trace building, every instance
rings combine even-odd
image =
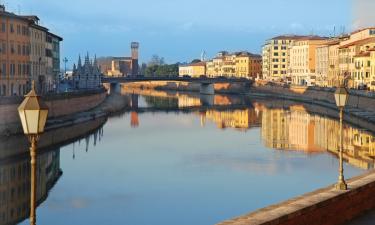
[[[360,31],[351,35],[347,41],[341,43],[339,49],[339,68],[341,74],[347,73],[350,79],[348,83],[349,87],[354,88],[370,88],[372,79],[374,80],[370,74],[365,72],[370,72],[369,70],[362,67],[371,67],[366,63],[362,66],[361,62],[370,62],[370,57],[369,50],[375,47],[375,29],[368,28],[368,29]],[[357,40],[357,38],[363,36],[368,38]],[[370,38],[369,36],[364,34],[369,34]]]
[[[335,41],[337,42],[332,42],[328,44],[328,67],[327,82],[327,86],[330,87],[334,87],[338,85],[339,83],[340,74],[339,61],[339,51],[340,41]]]
[[[287,83],[291,83],[291,79],[288,73],[289,66],[290,62],[289,52],[291,47],[295,41],[305,37],[306,36],[288,35],[278,36],[273,38],[266,41],[262,48],[262,63],[263,61],[262,70],[262,75],[263,79],[270,81],[283,81]]]
[[[97,62],[101,70],[101,73],[105,75],[106,76],[135,76],[139,75],[139,43],[137,42],[132,42],[130,48],[131,46],[131,57],[105,57],[99,58],[98,57]]]
[[[254,79],[260,76],[262,72],[262,57],[259,55],[252,54],[248,52],[241,52],[236,54],[235,60],[236,66],[236,70],[235,68],[236,73],[235,77],[250,78],[254,78]]]
[[[290,48],[290,64],[289,75],[294,85],[301,85],[316,86],[316,48],[321,45],[325,44],[327,42],[327,38],[316,36],[306,36],[294,41]],[[325,49],[324,53],[326,54],[327,52]],[[323,59],[326,61],[326,57]]]
[[[179,66],[179,76],[183,76],[187,75],[193,77],[199,77],[203,75],[206,75],[206,63],[204,62],[200,62],[196,63],[193,63]]]
[[[79,57],[77,67],[74,63],[73,74],[73,85],[74,89],[96,89],[101,87],[101,79],[102,75],[100,71],[100,69],[97,63],[96,56],[93,61],[90,61],[89,55],[88,54],[86,55],[84,64],[82,64],[80,55]]]
[[[6,11],[4,6],[0,4],[0,20],[1,24],[0,35],[0,96],[24,95],[30,88],[32,80],[36,81],[37,87],[41,93],[45,93],[49,91],[54,91],[58,81],[53,71],[59,71],[59,51],[53,51],[59,49],[59,43],[63,39],[47,31],[48,29],[39,25],[39,18],[36,16],[17,15]],[[56,39],[56,43],[50,47],[51,52],[48,51],[49,47],[47,33]],[[53,69],[48,70],[48,62],[49,57],[53,58],[55,63]],[[51,60],[51,65],[53,64],[53,60]]]
[[[44,86],[46,87],[46,91],[49,92],[53,91],[58,89],[58,86],[61,79],[60,62],[60,43],[62,40],[62,38],[52,33],[48,32],[46,34],[46,53],[47,63],[46,68],[47,72],[46,79]]]
[[[245,51],[239,52],[229,53],[225,51],[220,51],[216,56],[216,57],[211,60],[206,62],[206,75],[209,77],[217,77],[219,76],[243,78],[255,78],[260,76],[262,71],[261,69],[262,63],[262,59],[260,55],[253,54]]]
[[[39,17],[33,17],[34,23],[30,25],[30,31],[31,53],[30,57],[31,63],[31,79],[35,81],[36,86],[38,93],[44,93],[47,91],[45,85],[46,76],[47,72],[46,68],[47,64],[46,50],[46,34],[48,31],[48,29],[44,27],[38,25],[39,21]]]
[[[328,85],[328,78],[329,58],[329,46],[327,45],[321,45],[323,46],[318,46],[316,49],[316,85],[318,86],[327,87]]]
[[[22,95],[26,93],[29,85],[30,85],[30,40],[29,25],[30,21],[26,18],[14,14],[9,12],[5,11],[5,7],[1,4],[0,9],[1,26],[0,35],[1,47],[0,62],[1,66],[0,75],[0,91],[3,96]]]

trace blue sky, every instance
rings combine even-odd
[[[195,58],[199,58],[201,51],[206,50],[208,58],[214,56],[217,51],[224,50],[234,51],[239,50],[247,50],[255,53],[259,53],[264,40],[273,36],[286,33],[331,35],[334,26],[338,27],[345,26],[349,30],[352,19],[352,1],[368,1],[366,0],[272,0],[178,0],[102,0],[6,0],[5,3],[9,11],[18,12],[20,8],[21,14],[35,14],[39,16],[43,25],[49,27],[51,31],[63,37],[62,56],[66,56],[71,62],[76,61],[78,54],[88,51],[99,56],[118,56],[129,55],[130,49],[130,41],[140,41],[140,58],[141,62],[147,62],[154,53],[165,58],[168,63],[190,61]]]

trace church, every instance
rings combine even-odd
[[[81,57],[79,56],[78,62],[78,66],[74,64],[73,71],[73,85],[74,89],[93,89],[100,88],[102,85],[101,81],[102,75],[100,71],[100,67],[99,67],[97,62],[96,55],[93,61],[89,59],[89,55],[88,52],[85,58],[84,64],[82,65]]]

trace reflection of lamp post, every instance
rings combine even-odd
[[[31,143],[30,151],[31,161],[31,185],[30,208],[30,224],[35,225],[36,223],[36,166],[36,158],[37,142],[40,136],[44,131],[44,129],[48,114],[48,107],[41,101],[39,96],[35,92],[34,82],[33,80],[31,91],[26,95],[24,100],[21,104],[18,109],[20,118],[22,123],[24,134],[28,136],[29,140]]]
[[[343,170],[343,124],[342,126],[343,120],[343,110],[347,102],[349,95],[349,94],[344,85],[342,84],[340,87],[336,89],[335,94],[334,93],[335,97],[336,104],[340,111],[340,145],[339,150],[340,148],[339,156],[340,160],[339,165],[339,173],[338,182],[335,187],[339,190],[347,190],[347,185],[344,179]]]

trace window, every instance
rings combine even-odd
[[[276,52],[275,51],[274,56],[278,56],[280,55]]]
[[[3,76],[6,76],[7,71],[6,67],[6,63],[3,63],[2,66],[2,71],[1,71]]]
[[[274,46],[274,50],[278,50],[278,46]]]
[[[14,28],[13,24],[10,24],[10,32],[13,33],[14,33]]]
[[[2,53],[5,54],[6,54],[7,50],[6,47],[6,43],[2,43]]]
[[[5,22],[2,22],[2,29],[1,27],[2,31],[2,32],[6,32],[6,26]]]

